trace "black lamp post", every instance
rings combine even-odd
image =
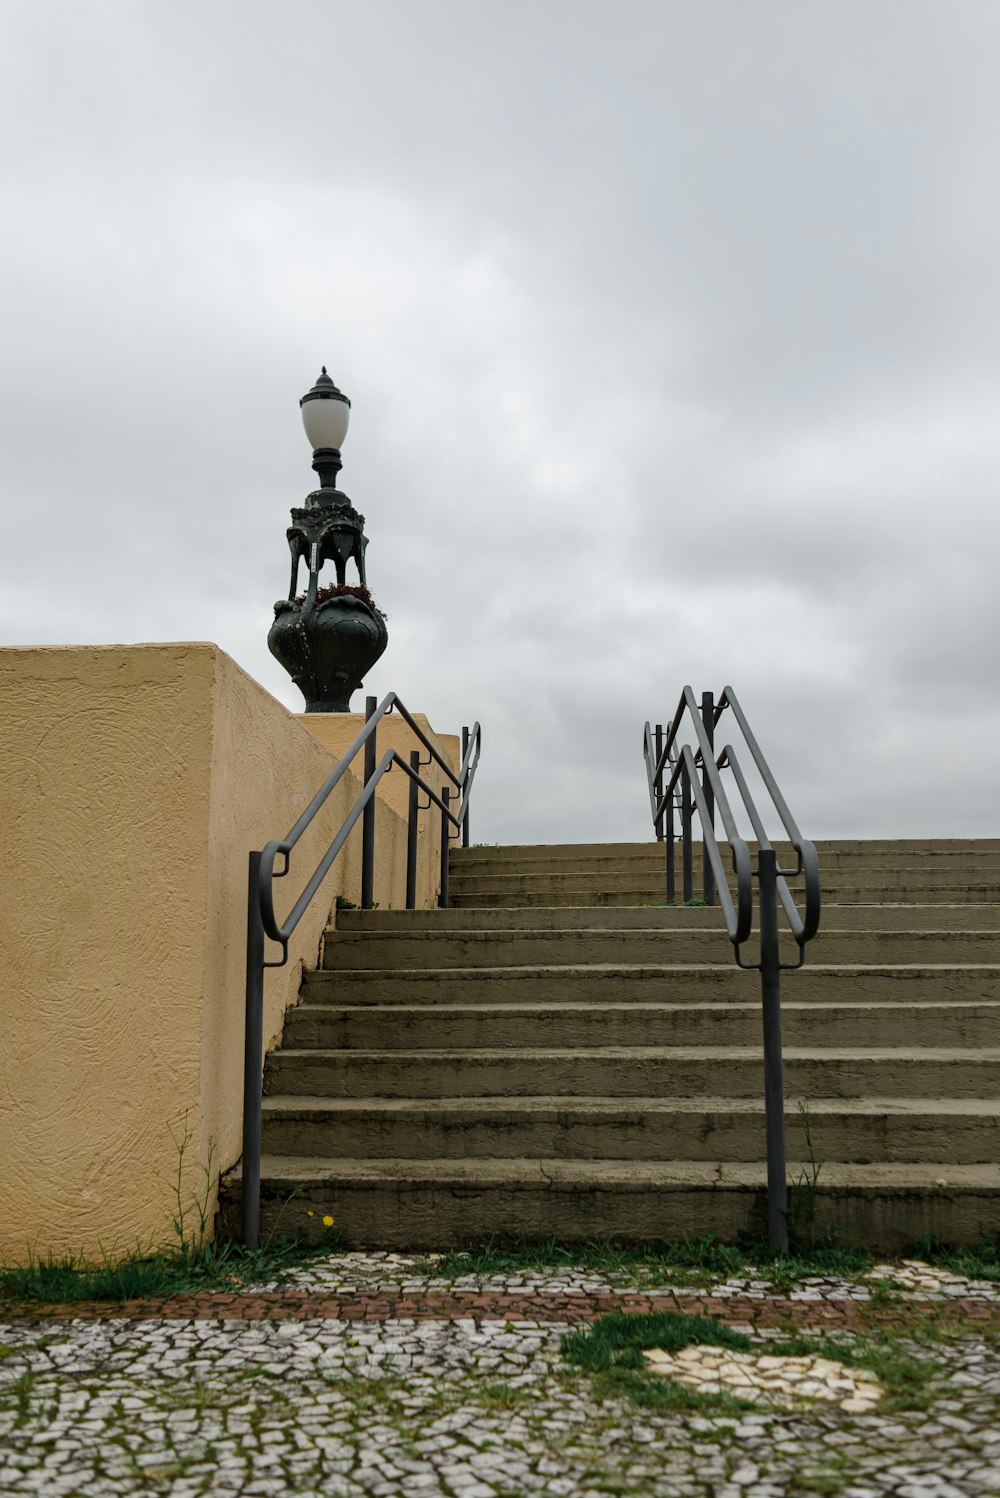
[[[363,685],[362,677],[385,651],[388,639],[384,618],[368,592],[366,583],[364,518],[335,483],[342,465],[340,449],[349,425],[350,402],[329,377],[325,369],[300,402],[305,432],[313,447],[313,465],[322,486],[308,494],[301,508],[292,508],[287,537],[291,555],[291,581],[288,599],[274,604],[275,619],[268,636],[268,646],[304,694],[306,712],[349,712],[351,694]],[[309,573],[306,594],[296,596],[300,558],[306,557]],[[337,583],[321,587],[318,576],[325,561],[333,561]],[[347,561],[355,560],[359,583],[346,583]]]

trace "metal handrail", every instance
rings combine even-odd
[[[362,823],[361,907],[373,905],[375,849],[375,792],[383,776],[398,765],[410,779],[407,827],[406,908],[415,906],[417,824],[419,811],[438,806],[441,814],[441,906],[448,906],[448,849],[453,827],[469,846],[469,798],[480,756],[481,730],[479,723],[462,730],[463,759],[457,776],[393,691],[378,704],[373,696],[366,701],[366,724],[285,837],[269,841],[262,850],[249,853],[241,1221],[241,1240],[247,1248],[257,1248],[259,1238],[263,1039],[263,985],[265,969],[285,966],[288,958],[288,941],[360,818]],[[274,880],[289,874],[291,852],[363,750],[364,754],[364,786],[284,921],[280,924],[274,912]],[[410,751],[409,762],[390,747],[376,764],[376,738],[379,722],[393,710],[402,717],[429,756],[424,760],[419,749]],[[438,793],[419,772],[435,763],[458,793],[457,811],[451,808],[451,788],[445,784]],[[265,959],[266,937],[281,946],[280,961]],[[425,807],[418,804],[421,789],[428,798]],[[275,867],[280,856],[284,866]]]
[[[440,807],[450,823],[468,836],[468,799],[479,758],[481,730],[478,722],[474,725],[458,776],[443,758],[393,691],[375,707],[373,698],[368,699],[366,724],[284,839],[268,841],[261,853],[260,906],[265,933],[284,948],[282,961],[265,966],[282,966],[287,959],[287,942],[357,822],[373,798],[377,784],[395,762],[410,776],[415,772],[395,750],[388,750],[378,765],[365,768],[365,788],[283,924],[279,925],[273,909],[273,879],[285,877],[289,870],[289,854],[346,773],[361,750],[374,742],[379,722],[393,710],[403,718],[430,755],[428,763],[436,763],[462,795],[458,815],[446,809],[441,798],[418,776],[414,777],[433,803]],[[367,838],[362,851],[362,906],[372,903],[370,897],[365,900],[366,871],[370,871],[374,852],[373,838]],[[284,867],[275,869],[277,856],[284,855]]]
[[[711,693],[702,694],[700,706],[690,686],[684,686],[675,714],[666,727],[644,725],[643,746],[652,819],[657,839],[665,842],[667,902],[675,902],[675,812],[680,812],[681,824],[683,900],[693,900],[693,814],[698,815],[703,837],[703,891],[706,905],[719,903],[738,966],[761,973],[767,1151],[769,1239],[773,1247],[787,1247],[788,1226],[780,1001],[780,973],[803,965],[806,945],[818,931],[821,905],[818,860],[813,842],[803,838],[731,687],[725,687],[717,703]],[[715,729],[726,710],[731,711],[768,796],[796,856],[795,869],[781,869],[733,745],[727,743],[717,756],[715,748]],[[757,840],[757,868],[753,869],[750,847],[739,833],[721,773],[729,770]],[[779,904],[798,949],[797,962],[781,962],[778,920]],[[741,949],[752,933],[755,879],[758,889],[759,962],[745,962]],[[732,857],[736,899],[729,888],[716,831],[716,812],[721,818]],[[802,876],[804,880],[804,908],[801,914],[786,881]],[[698,749],[678,741],[685,715],[690,717]]]

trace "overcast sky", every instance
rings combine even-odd
[[[1000,470],[1000,7],[995,0],[616,0],[301,0],[282,6],[257,0],[5,0],[0,11],[0,255],[3,544],[0,643],[214,640],[294,711],[302,700],[265,646],[274,602],[287,590],[287,513],[315,483],[297,402],[324,364],[353,402],[341,483],[367,517],[369,585],[389,617],[389,648],[365,685],[379,696],[392,689],[444,731],[479,717],[485,730],[472,837],[502,843],[648,837],[642,722],[669,717],[682,686],[736,688],[806,835],[998,835]]]

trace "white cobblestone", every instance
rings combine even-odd
[[[933,1409],[859,1416],[779,1407],[727,1417],[656,1411],[599,1395],[594,1384],[559,1353],[565,1325],[473,1319],[371,1322],[319,1320],[275,1322],[131,1320],[113,1317],[49,1324],[14,1323],[0,1329],[0,1491],[8,1498],[31,1494],[101,1498],[151,1493],[170,1498],[301,1494],[358,1498],[509,1498],[513,1495],[650,1495],[654,1498],[776,1498],[818,1491],[859,1498],[911,1492],[921,1498],[973,1498],[1000,1493],[1000,1347],[979,1334],[929,1345],[922,1352],[946,1364],[947,1380]],[[572,1269],[494,1276],[430,1277],[412,1257],[385,1254],[332,1256],[297,1277],[298,1289],[468,1290],[577,1293],[638,1288],[626,1273]],[[881,1277],[908,1303],[979,1291],[913,1263],[908,1289],[898,1292],[900,1265]],[[806,1301],[869,1296],[872,1286],[812,1275],[790,1294]],[[774,1288],[752,1275],[713,1287],[713,1295],[770,1297]]]
[[[466,1273],[445,1275],[435,1271],[443,1256],[431,1254],[420,1256],[386,1253],[341,1253],[319,1258],[282,1281],[280,1287],[325,1292],[365,1290],[371,1293],[419,1293],[436,1290],[461,1290],[502,1293],[543,1292],[577,1295],[641,1288],[645,1293],[706,1293],[705,1284],[685,1284],[685,1273],[645,1263],[639,1277],[631,1264],[605,1271],[568,1266],[558,1269],[514,1270],[501,1274]],[[1000,1300],[1000,1287],[995,1282],[971,1280],[913,1259],[896,1264],[875,1265],[860,1281],[836,1276],[807,1275],[789,1288],[786,1298],[807,1302],[832,1299],[868,1300],[881,1281],[904,1300],[946,1300],[969,1295],[992,1301]],[[766,1299],[775,1294],[772,1280],[751,1274],[718,1278],[707,1290],[714,1296]],[[277,1281],[265,1288],[279,1288]]]

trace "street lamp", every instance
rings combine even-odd
[[[315,384],[300,400],[303,425],[313,449],[313,466],[322,486],[308,494],[301,508],[292,508],[287,537],[291,555],[291,580],[288,598],[274,604],[275,619],[268,636],[268,647],[303,692],[306,712],[349,712],[351,694],[363,685],[362,677],[384,652],[388,642],[385,618],[368,592],[366,578],[364,516],[354,509],[348,496],[335,486],[342,464],[341,449],[349,424],[350,402],[328,375],[325,366]],[[297,595],[299,564],[304,556],[309,567],[306,594]],[[327,560],[334,564],[336,582],[320,586],[320,571]],[[354,560],[359,582],[350,585],[346,578],[347,562]]]
[[[338,389],[324,366],[314,386],[299,400],[305,432],[313,448],[313,466],[324,485],[334,486],[336,474],[342,466],[340,450],[348,429],[351,404],[349,398]]]

